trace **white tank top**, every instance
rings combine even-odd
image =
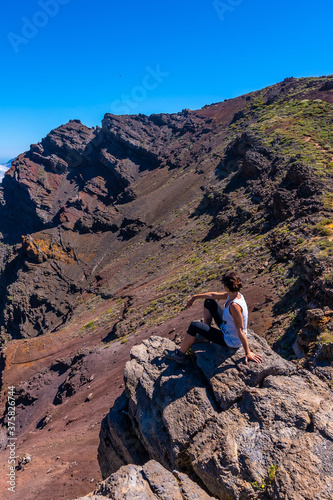
[[[239,294],[241,298],[236,298],[229,303],[227,307],[224,308],[223,313],[223,322],[220,327],[224,335],[224,339],[227,345],[233,348],[237,348],[242,346],[234,321],[229,309],[231,303],[235,303],[241,306],[244,325],[244,331],[247,335],[248,312],[248,308],[245,300],[243,295]],[[228,297],[226,303],[229,301],[229,295]]]

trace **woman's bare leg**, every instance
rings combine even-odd
[[[195,337],[186,333],[179,350],[184,354],[186,353],[188,349],[192,346],[195,341]],[[210,326],[212,321],[212,316],[210,312],[207,308],[204,307],[204,323]]]
[[[188,349],[192,346],[195,340],[195,337],[186,333],[179,350],[184,354],[186,353]]]
[[[204,323],[208,325],[209,326],[211,326],[212,318],[212,316],[210,312],[207,308],[204,307]]]

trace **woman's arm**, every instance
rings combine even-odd
[[[245,361],[247,365],[249,360],[251,360],[260,363],[262,359],[260,355],[253,353],[250,351],[246,335],[244,329],[244,325],[242,312],[241,308],[239,304],[231,303],[229,309],[234,321],[238,334],[243,346],[245,353]]]
[[[214,292],[204,292],[206,293],[197,294],[193,295],[186,305],[186,309],[192,306],[195,300],[200,299],[212,298],[210,299],[220,300],[227,299],[229,293],[225,292],[220,293]]]

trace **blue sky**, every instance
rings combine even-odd
[[[332,55],[333,51],[332,29],[333,7],[331,0],[312,1],[268,0],[230,0],[220,1],[200,0],[136,1],[118,2],[102,0],[16,0],[3,6],[0,34],[0,54],[2,63],[0,121],[0,162],[28,149],[31,143],[39,142],[51,129],[77,117],[88,126],[99,125],[104,114],[178,112],[184,108],[197,109],[209,103],[216,102],[271,85],[288,77],[319,76],[333,73]]]

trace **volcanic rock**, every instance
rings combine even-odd
[[[142,445],[149,456],[170,470],[176,469],[203,483],[210,493],[220,499],[293,498],[330,500],[333,492],[333,453],[332,394],[325,383],[306,370],[297,370],[294,364],[284,360],[271,350],[266,341],[250,332],[249,341],[250,349],[262,355],[263,362],[244,364],[244,350],[226,349],[214,344],[197,344],[192,347],[194,354],[181,366],[165,358],[163,352],[165,348],[175,348],[174,344],[166,338],[154,337],[132,348],[130,361],[126,364],[124,376],[128,401],[128,416],[125,428],[119,419],[119,405],[112,409],[102,423],[99,457],[103,477],[112,472],[114,455],[118,455],[117,467],[122,460],[125,464],[131,454],[128,439],[122,440],[131,431],[137,438],[134,448]],[[105,435],[114,436],[113,441],[103,442]],[[129,432],[129,421],[133,428]]]
[[[143,466],[131,465],[124,466],[98,485],[94,492],[76,500],[101,500],[106,498],[110,499],[125,500],[208,500],[213,498],[184,474],[175,470],[171,473],[156,461],[151,460]]]

